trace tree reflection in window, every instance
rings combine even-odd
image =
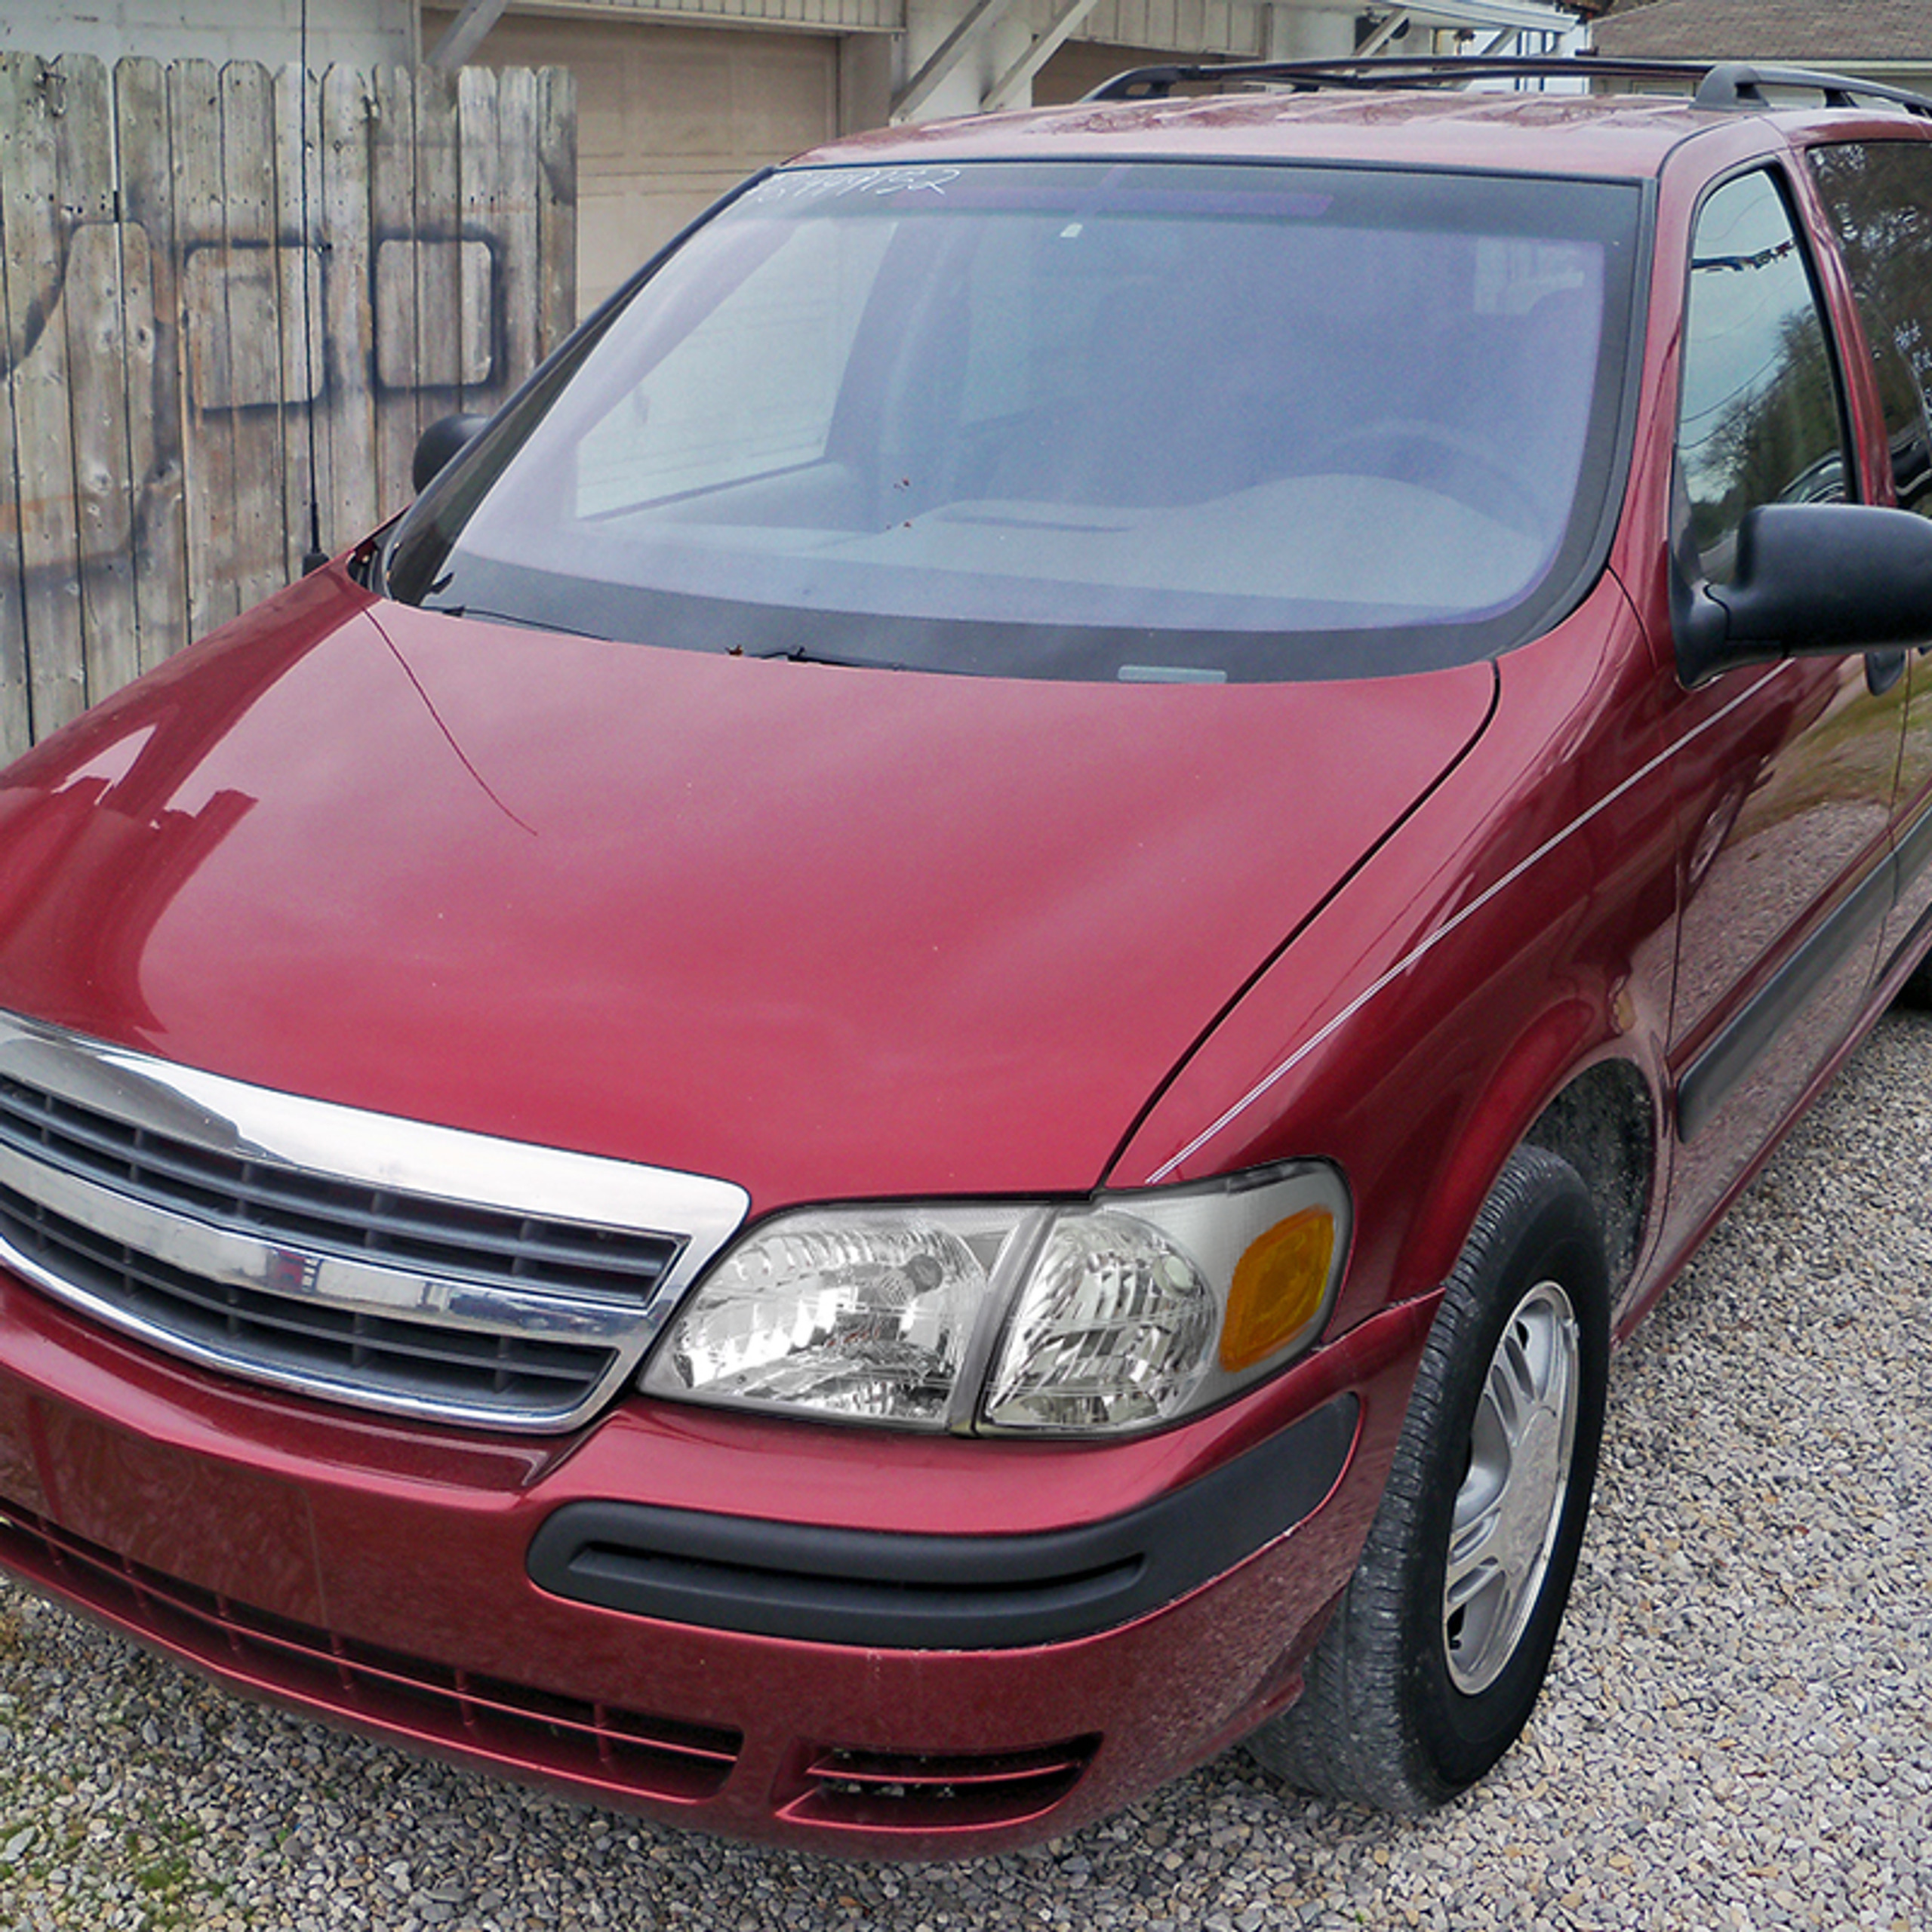
[[[1694,249],[1684,349],[1678,448],[1681,479],[1689,503],[1692,533],[1706,574],[1715,581],[1729,577],[1737,530],[1749,509],[1765,503],[1832,501],[1844,498],[1847,472],[1839,395],[1810,278],[1782,195],[1769,176],[1756,173],[1725,185],[1700,212]]]
[[[1886,422],[1896,498],[1900,506],[1932,515],[1932,427],[1929,427],[1926,392],[1932,384],[1932,146],[1903,140],[1840,144],[1814,150],[1810,157],[1814,177],[1838,232],[1872,355]]]

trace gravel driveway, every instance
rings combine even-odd
[[[1114,1820],[1042,1850],[961,1868],[859,1866],[731,1847],[491,1784],[246,1705],[0,1586],[0,1926],[457,1928],[888,1928],[890,1932],[1331,1927],[1725,1928],[1932,1927],[1932,1017],[1890,1017],[1620,1361],[1596,1512],[1553,1679],[1524,1743],[1486,1785],[1427,1823],[1402,1823],[1287,1795],[1235,1754]]]

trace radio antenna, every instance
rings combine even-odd
[[[303,574],[312,574],[328,561],[321,534],[316,429],[316,392],[314,346],[316,331],[312,281],[315,247],[310,227],[309,163],[310,146],[309,39],[309,0],[301,0],[299,20],[299,82],[300,91],[300,195],[303,347],[305,373],[309,524],[309,548],[303,559]]]

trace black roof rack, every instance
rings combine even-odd
[[[1338,60],[1211,63],[1147,66],[1115,75],[1084,97],[1091,103],[1167,98],[1178,85],[1247,82],[1296,91],[1460,86],[1481,78],[1527,78],[1676,82],[1690,91],[1693,105],[1712,109],[1755,110],[1773,106],[1765,90],[1816,91],[1826,106],[1850,108],[1879,101],[1932,117],[1932,98],[1873,82],[1806,69],[1731,60],[1716,63],[1607,57],[1586,53],[1568,56],[1370,57]]]

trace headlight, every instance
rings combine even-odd
[[[906,1428],[984,1432],[1119,1432],[1160,1425],[1209,1406],[1275,1371],[1315,1340],[1333,1304],[1348,1245],[1348,1198],[1338,1174],[1325,1164],[1304,1161],[1186,1189],[1105,1195],[1083,1204],[929,1204],[807,1210],[782,1215],[752,1230],[722,1257],[690,1297],[657,1346],[642,1380],[650,1394],[760,1409],[869,1420]]]

